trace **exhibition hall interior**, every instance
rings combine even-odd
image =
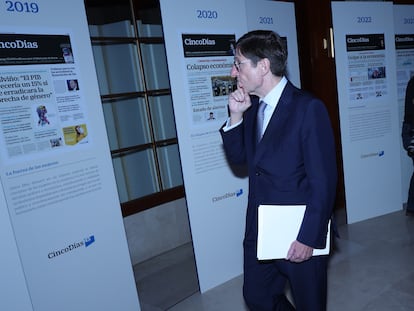
[[[242,276],[238,276],[219,286],[201,294],[199,286],[187,205],[184,195],[184,184],[181,172],[181,167],[164,43],[159,1],[103,1],[85,0],[86,9],[110,144],[117,178],[124,181],[118,183],[124,221],[141,307],[143,311],[170,310],[246,310],[241,296]],[[329,281],[328,310],[408,310],[414,301],[413,293],[414,273],[410,260],[413,254],[413,218],[405,216],[402,205],[393,207],[394,212],[352,224],[347,224],[343,176],[340,176],[336,212],[340,237],[335,239],[329,266]],[[333,119],[338,119],[337,94],[326,89],[336,89],[334,64],[331,57],[316,40],[312,42],[308,39],[317,36],[329,39],[326,32],[330,25],[330,1],[323,1],[316,7],[312,1],[287,1],[295,4],[297,22],[302,85],[320,96],[325,102],[333,103],[329,110]],[[119,121],[119,114],[131,124],[141,124],[131,130]],[[319,19],[327,27],[312,23],[310,17]],[[321,81],[324,87],[314,85],[313,80]],[[140,170],[139,177],[128,172]],[[339,137],[339,122],[335,133]],[[311,64],[311,56],[317,64]],[[340,154],[337,161],[342,164]],[[134,36],[134,28],[139,34]]]
[[[139,304],[141,311],[248,311],[243,298],[243,242],[249,186],[246,166],[231,165],[225,153],[219,130],[228,119],[228,96],[239,84],[229,70],[239,70],[233,43],[248,29],[264,28],[279,31],[289,53],[286,78],[294,85],[313,94],[324,103],[333,132],[331,159],[336,157],[337,181],[333,215],[328,273],[327,311],[367,311],[412,310],[414,305],[414,214],[406,213],[407,199],[414,164],[402,146],[401,130],[407,81],[414,75],[414,45],[406,37],[413,40],[414,0],[376,1],[289,0],[283,1],[261,0],[213,1],[208,8],[202,0],[179,0],[181,6],[170,0],[77,0],[85,11],[85,32],[78,31],[79,24],[66,33],[66,26],[58,28],[65,35],[43,34],[53,28],[45,23],[33,30],[11,35],[0,29],[0,36],[45,40],[67,40],[55,52],[61,63],[32,63],[42,82],[31,81],[33,86],[55,95],[47,104],[30,103],[37,111],[25,112],[24,118],[44,117],[30,134],[44,143],[25,145],[28,153],[39,147],[38,157],[31,158],[13,148],[1,151],[0,202],[6,202],[3,214],[10,217],[10,235],[20,277],[15,283],[33,310],[39,305],[52,305],[40,283],[60,293],[52,298],[58,300],[72,290],[99,304],[124,302],[128,310]],[[4,91],[12,83],[4,80],[30,77],[15,59],[7,69],[0,54],[0,102],[6,102]],[[14,12],[7,16],[7,27],[16,22],[12,14],[24,13],[35,21],[47,10],[36,2],[23,4],[19,1],[5,1]],[[37,198],[36,208],[19,188],[43,182],[53,199],[43,200],[34,186],[29,194]],[[12,110],[16,117],[12,122],[19,123],[20,113],[9,103],[0,113],[0,144],[6,131],[4,116]],[[222,40],[217,48],[185,46],[193,37],[210,42]],[[35,166],[40,170],[22,174],[23,162],[19,159],[45,164]],[[45,271],[50,279],[61,273],[59,286],[47,281]],[[110,293],[101,300],[92,298],[94,293]],[[294,304],[288,283],[285,295]],[[363,41],[366,37],[375,40],[374,46]],[[56,125],[50,130],[47,114]],[[20,51],[29,61],[33,54]],[[25,210],[12,207],[25,203]],[[96,263],[97,270],[90,269],[90,262]],[[81,267],[78,273],[63,274]],[[33,248],[30,238],[40,243]],[[17,142],[17,138],[10,135],[8,141]],[[49,223],[45,213],[55,218]]]

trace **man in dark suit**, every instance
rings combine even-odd
[[[326,310],[327,277],[327,256],[312,256],[314,248],[324,248],[326,244],[328,225],[332,212],[336,192],[337,172],[334,139],[329,117],[323,103],[309,94],[293,86],[285,77],[286,72],[287,52],[279,35],[271,31],[258,30],[247,33],[237,41],[235,57],[231,75],[237,79],[237,89],[229,95],[229,110],[230,116],[226,124],[220,130],[226,155],[231,164],[247,164],[249,177],[249,192],[244,243],[244,277],[243,294],[246,303],[251,311],[292,310],[321,311]],[[292,243],[285,259],[262,261],[257,260],[257,209],[260,204],[306,205],[306,211],[296,239]],[[266,102],[263,125],[257,130],[257,115],[261,101]],[[294,308],[285,295],[285,286],[290,283]]]
[[[407,152],[408,156],[412,158],[414,164],[414,75],[409,81],[407,85],[405,99],[405,105],[403,125],[402,131],[402,135],[403,147]],[[406,210],[406,215],[414,216],[414,171],[411,177],[408,195]]]

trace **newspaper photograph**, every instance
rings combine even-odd
[[[186,75],[188,82],[188,96],[191,107],[192,125],[202,125],[214,120],[218,120],[222,123],[228,117],[227,106],[228,95],[236,88],[236,82],[230,75],[233,64],[234,53],[235,35],[205,34],[182,34],[183,51],[185,59]]]
[[[346,45],[348,57],[349,87],[349,101],[354,102],[370,100],[384,96],[388,94],[387,86],[386,63],[386,55],[384,38],[384,34],[358,34],[356,35],[346,35]]]
[[[76,65],[76,56],[73,52],[69,35],[21,34],[0,34],[0,142],[6,147],[2,149],[2,157],[5,161],[25,156],[48,151],[59,148],[71,147],[81,144],[88,143],[88,129],[85,108],[82,102],[82,86]]]

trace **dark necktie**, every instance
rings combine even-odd
[[[261,141],[263,128],[264,115],[264,111],[267,105],[264,101],[260,101],[259,104],[259,106],[257,114],[257,142]]]

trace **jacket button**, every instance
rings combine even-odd
[[[260,176],[260,172],[256,172],[255,174],[256,176]]]

